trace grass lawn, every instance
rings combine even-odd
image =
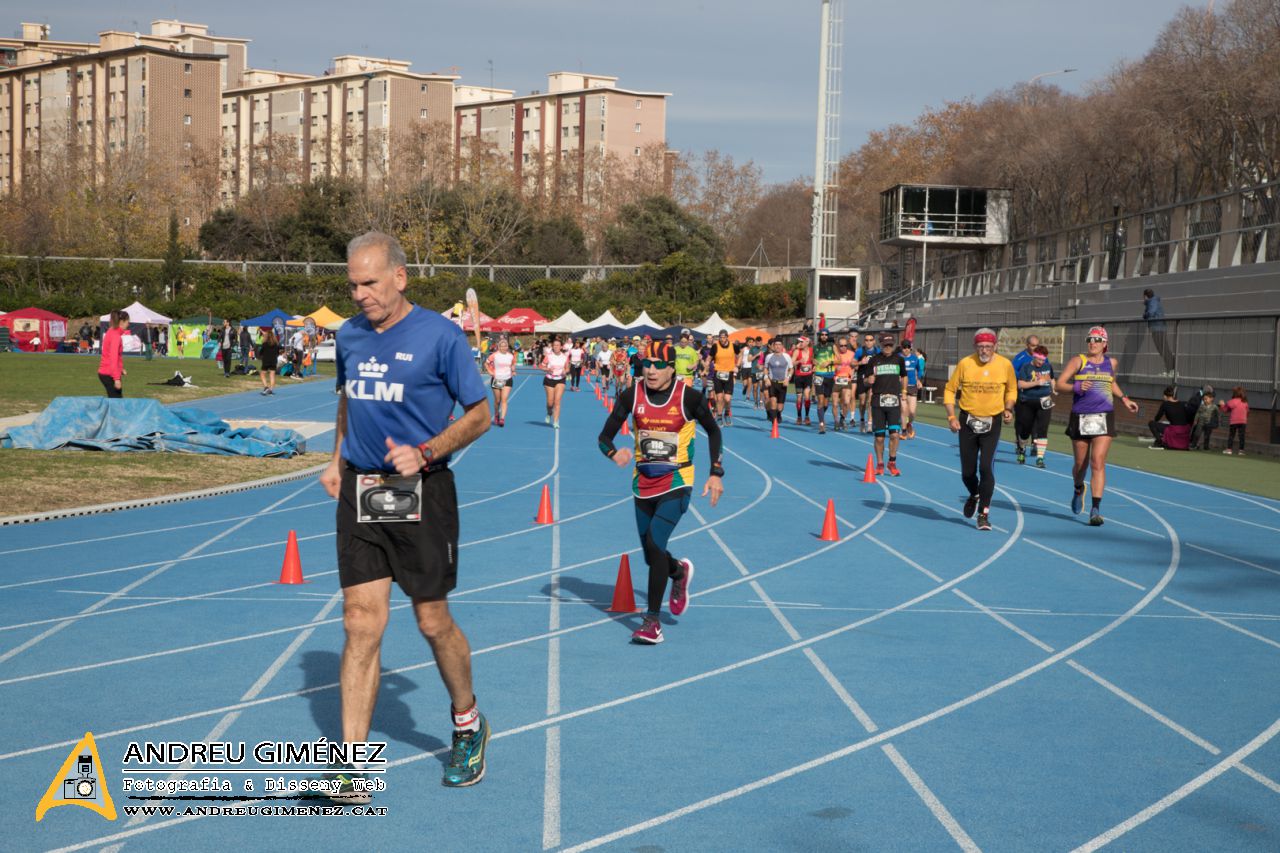
[[[1207,451],[1151,451],[1149,443],[1141,443],[1136,436],[1121,434],[1114,439],[1108,455],[1108,462],[1139,470],[1231,489],[1280,500],[1280,460],[1255,454],[1241,457],[1223,455],[1220,448]],[[946,427],[945,409],[939,404],[929,405],[920,403],[917,410],[917,419],[922,422]],[[1064,425],[1054,422],[1049,429],[1049,450],[1070,453],[1071,442],[1063,433]],[[1006,425],[1001,436],[1007,436],[1009,445],[1013,443],[1013,427]],[[1217,431],[1225,439],[1226,429]]]
[[[57,396],[105,396],[97,376],[98,355],[56,354],[0,353],[0,418],[41,411]],[[127,356],[125,360],[124,393],[126,397],[156,399],[167,404],[262,388],[259,376],[223,376],[219,362],[202,359],[157,358],[149,361],[137,356]],[[147,384],[162,382],[172,377],[179,370],[199,387],[189,388]],[[331,381],[335,371],[331,363],[321,363],[318,378],[322,381]]]
[[[310,453],[287,459],[176,453],[119,453],[71,450],[51,451],[0,449],[0,516],[17,515],[173,494],[276,476],[328,462],[330,453]]]

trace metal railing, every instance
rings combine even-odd
[[[1014,293],[1073,283],[1085,284],[1188,271],[1233,267],[1280,260],[1280,184],[1262,184],[1119,216],[1084,225],[1017,239],[1005,246],[965,252],[947,251],[929,252],[926,266],[914,257],[897,290],[870,294],[864,312],[876,312],[896,302],[927,301],[962,298],[995,293]]]

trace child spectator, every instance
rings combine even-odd
[[[1200,403],[1193,418],[1193,425],[1190,449],[1195,449],[1199,443],[1204,451],[1210,449],[1210,443],[1213,430],[1219,426],[1220,422],[1218,409],[1215,403],[1215,397],[1211,389],[1201,395]]]
[[[1221,410],[1229,414],[1229,436],[1224,455],[1232,455],[1232,445],[1238,434],[1239,440],[1238,449],[1235,455],[1244,455],[1244,441],[1249,409],[1246,393],[1242,386],[1237,386],[1233,390],[1231,399],[1221,404]]]

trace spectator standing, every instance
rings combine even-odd
[[[1211,388],[1202,393],[1198,407],[1193,418],[1193,424],[1191,442],[1191,449],[1195,449],[1198,445],[1204,450],[1210,449],[1210,445],[1212,433],[1220,424],[1219,412],[1215,402],[1215,396]]]
[[[1144,307],[1143,318],[1147,323],[1155,346],[1161,357],[1165,370],[1165,375],[1171,377],[1175,374],[1173,354],[1167,340],[1167,329],[1161,300],[1152,289],[1148,288],[1144,290]]]
[[[260,374],[263,386],[262,396],[273,395],[275,386],[277,365],[280,350],[279,343],[272,329],[265,329],[258,353],[261,360]]]
[[[218,334],[219,347],[224,374],[224,378],[229,378],[231,367],[232,354],[236,339],[234,331],[229,320],[224,319],[222,328]]]
[[[1229,431],[1227,445],[1224,451],[1224,455],[1233,455],[1232,446],[1238,435],[1239,443],[1235,455],[1244,455],[1244,442],[1249,410],[1249,406],[1246,393],[1242,386],[1236,386],[1233,390],[1231,399],[1221,404],[1221,410],[1229,415]]]
[[[243,373],[248,373],[248,365],[252,354],[253,346],[253,342],[251,334],[247,326],[242,324],[240,327],[239,339],[240,353],[240,362]]]
[[[113,310],[110,315],[110,326],[102,339],[101,356],[98,371],[98,377],[104,388],[108,398],[123,398],[122,377],[128,372],[123,369],[123,331],[129,328],[129,314],[122,310]]]

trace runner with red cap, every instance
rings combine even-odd
[[[675,376],[675,348],[668,342],[653,342],[644,353],[641,381],[620,395],[598,438],[599,450],[623,468],[634,458],[630,448],[615,448],[613,440],[628,417],[633,419],[635,441],[633,487],[636,526],[649,570],[647,610],[640,628],[632,633],[633,643],[653,645],[664,641],[659,616],[668,577],[672,582],[669,606],[671,614],[680,617],[688,606],[690,585],[694,575],[692,560],[675,558],[666,550],[670,536],[689,506],[695,479],[694,459],[696,423],[707,433],[711,466],[702,494],[715,506],[722,494],[721,432],[704,396]]]
[[[1072,440],[1074,458],[1072,511],[1078,515],[1083,509],[1084,477],[1087,468],[1090,472],[1091,506],[1089,524],[1096,527],[1103,524],[1100,507],[1105,485],[1105,465],[1111,442],[1115,434],[1114,398],[1119,397],[1129,412],[1137,414],[1139,406],[1123,393],[1116,379],[1117,365],[1115,359],[1107,356],[1108,334],[1103,326],[1090,328],[1086,338],[1086,353],[1073,356],[1065,366],[1056,383],[1056,390],[1073,393],[1073,402],[1066,433]]]
[[[1000,436],[1001,422],[1011,423],[1017,394],[1016,376],[1010,360],[995,352],[997,336],[991,328],[981,328],[974,336],[974,353],[960,360],[945,387],[944,401],[950,429],[958,435],[962,479],[968,492],[963,511],[966,518],[971,518],[977,510],[977,529],[990,531],[989,510],[995,486],[993,463]]]

